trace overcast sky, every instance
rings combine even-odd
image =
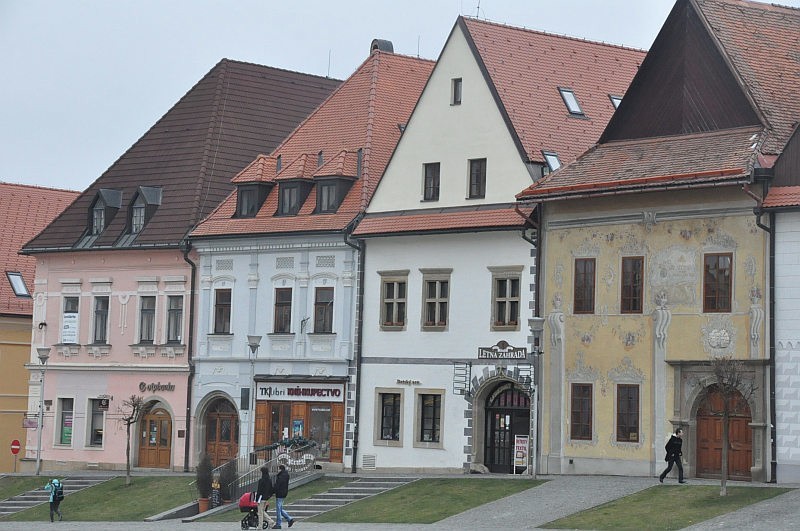
[[[0,0],[0,181],[82,190],[95,180],[209,70],[224,57],[345,80],[366,57],[373,37],[391,40],[397,53],[436,59],[459,13],[522,27],[644,49],[649,48],[675,0],[229,0]],[[799,6],[800,0],[782,0],[784,4]]]

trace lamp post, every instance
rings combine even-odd
[[[250,435],[249,440],[250,453],[252,453],[254,449],[255,439],[254,429],[255,423],[255,408],[256,398],[255,400],[256,391],[254,365],[256,359],[262,336],[258,335],[247,335],[250,352],[250,383],[252,386],[250,396]]]
[[[37,436],[38,440],[37,445],[36,470],[36,476],[40,475],[41,467],[41,448],[42,442],[43,420],[44,387],[46,364],[50,356],[50,347],[46,347],[37,347],[37,352],[41,367],[40,388],[40,392],[38,414],[38,431]]]
[[[538,394],[538,382],[540,381],[541,359],[541,355],[543,351],[541,344],[541,338],[544,326],[544,318],[538,317],[528,318],[528,323],[533,340],[533,343],[531,351],[534,356],[534,369],[533,380],[531,388],[533,394],[532,399],[533,406],[532,410],[533,420],[532,424],[535,426],[536,432],[531,443],[531,469],[532,475],[536,475],[539,429],[539,424],[538,409],[539,405]]]

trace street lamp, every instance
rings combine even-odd
[[[247,335],[250,352],[250,383],[252,386],[250,396],[250,427],[249,431],[250,439],[250,453],[252,453],[254,449],[255,439],[254,429],[255,423],[255,397],[256,391],[254,365],[256,359],[262,336],[258,335]]]
[[[44,389],[46,364],[50,356],[50,347],[37,347],[38,358],[41,365],[40,392],[38,414],[38,435],[36,465],[36,476],[40,475],[41,465],[41,448],[42,442],[43,420]]]
[[[541,361],[541,354],[543,353],[542,336],[545,318],[537,316],[528,319],[528,323],[533,340],[532,353],[535,357],[534,362],[534,369],[533,380],[531,388],[532,392],[532,424],[535,428],[535,432],[531,442],[531,460],[530,467],[531,475],[535,476],[537,467],[538,440],[540,435],[538,409],[539,403],[538,382],[540,381]]]

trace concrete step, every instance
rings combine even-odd
[[[16,496],[0,501],[0,516],[8,515],[45,503],[49,503],[50,493],[40,488],[35,490],[26,492]],[[64,482],[64,491],[65,497],[71,494],[92,486],[105,482],[115,476],[73,476],[63,478]]]

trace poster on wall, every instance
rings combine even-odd
[[[63,313],[62,319],[61,342],[65,344],[76,344],[78,341],[78,313]]]
[[[294,438],[299,437],[303,437],[304,419],[294,419],[293,422],[292,437]]]
[[[71,444],[72,432],[73,417],[72,412],[63,412],[63,421],[61,433],[61,444]]]
[[[514,454],[514,473],[524,473],[527,468],[529,441],[529,436],[525,435],[515,435]]]

